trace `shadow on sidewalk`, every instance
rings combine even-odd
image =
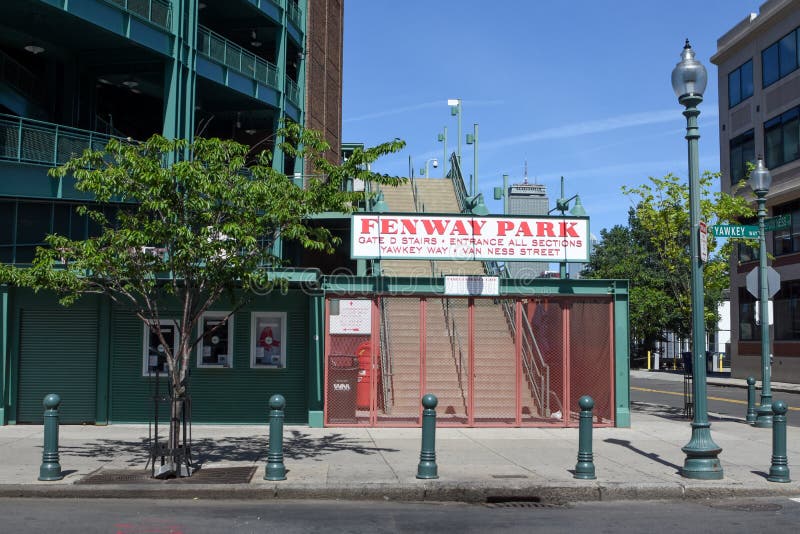
[[[611,438],[609,438],[602,441],[608,443],[622,446],[653,461],[674,469],[680,474],[681,467],[663,459],[658,454],[646,452],[632,445],[630,441],[626,440]]]
[[[192,440],[192,450],[195,463],[203,464],[224,461],[239,462],[251,462],[265,461],[268,450],[268,440],[266,436],[248,436],[242,437],[200,438]],[[339,452],[350,452],[360,455],[369,455],[385,452],[400,452],[396,449],[371,447],[360,441],[337,433],[329,434],[316,438],[302,432],[295,430],[284,437],[283,453],[285,458],[295,460],[313,458]],[[130,441],[103,439],[77,446],[60,446],[59,450],[63,457],[73,456],[93,459],[104,464],[112,462],[121,463],[129,467],[144,466],[148,460],[148,441],[146,437],[136,441]]]

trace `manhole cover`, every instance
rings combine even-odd
[[[249,483],[257,468],[256,466],[211,468],[197,470],[191,477],[178,478],[163,480],[151,479],[150,470],[103,470],[85,477],[76,483],[83,485],[108,484],[158,484],[162,483],[173,484],[244,484]]]

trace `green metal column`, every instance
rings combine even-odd
[[[109,419],[110,395],[110,373],[111,341],[110,337],[111,325],[111,310],[110,301],[106,296],[98,297],[98,340],[96,382],[96,410],[95,423],[99,425],[107,424]]]
[[[282,25],[279,31],[277,42],[276,58],[277,78],[281,93],[279,101],[279,113],[275,120],[274,127],[275,131],[282,126],[283,121],[287,118],[285,111],[287,102],[286,87],[286,81],[287,77],[286,70],[286,54],[288,35],[287,29],[288,19],[287,9],[283,9]],[[280,172],[284,172],[284,153],[280,146],[284,141],[283,136],[276,136],[273,157],[273,168]]]
[[[308,422],[310,427],[324,427],[323,408],[323,371],[325,308],[324,293],[320,292],[312,295],[309,300],[309,332],[308,355],[308,385],[307,390]]]
[[[615,397],[615,426],[620,427],[631,427],[630,400],[629,349],[630,336],[628,286],[626,282],[614,282],[613,308],[614,318],[614,352],[615,364],[614,375]]]
[[[759,289],[759,312],[760,320],[762,379],[760,405],[757,411],[757,416],[754,425],[760,428],[770,428],[773,424],[773,417],[771,383],[770,338],[767,271],[767,257],[765,233],[766,201],[766,191],[758,191],[757,196],[759,231],[759,265],[758,269]]]
[[[693,382],[694,410],[691,439],[682,449],[686,455],[681,475],[687,478],[710,480],[723,479],[723,469],[718,457],[722,449],[712,439],[707,409],[704,300],[703,265],[700,257],[699,230],[700,215],[699,154],[698,104],[702,101],[702,97],[694,95],[681,96],[680,102],[686,108],[683,113],[687,120],[687,132],[685,137],[688,142],[690,217],[691,277]]]
[[[6,417],[6,393],[8,390],[6,383],[9,377],[7,373],[7,364],[9,336],[9,287],[3,284],[0,288],[0,426],[7,424]]]
[[[169,139],[185,138],[192,140],[194,133],[194,114],[196,78],[196,56],[198,0],[173,0],[172,21],[173,46],[172,57],[166,64],[165,73],[164,118],[163,135]]]

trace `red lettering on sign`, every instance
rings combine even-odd
[[[361,221],[361,233],[363,234],[370,233],[371,229],[377,224],[378,220],[377,218],[362,218]]]
[[[497,236],[505,236],[507,232],[513,229],[514,225],[511,221],[498,221]]]
[[[447,227],[447,223],[450,221],[434,220],[422,220],[426,233],[431,234],[436,234],[443,235]]]
[[[542,236],[555,237],[555,234],[552,222],[537,222],[537,232],[536,232],[538,236]]]

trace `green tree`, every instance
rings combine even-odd
[[[344,182],[354,178],[385,185],[396,185],[402,180],[366,170],[378,157],[401,150],[405,143],[397,140],[364,150],[358,149],[341,165],[328,162],[330,147],[319,133],[290,123],[280,130],[283,152],[310,162],[314,172],[303,187],[295,186],[290,177],[271,168],[269,152],[254,155],[247,146],[219,139],[169,140],[157,135],[142,143],[128,143],[112,140],[103,151],[89,151],[50,172],[56,178],[74,176],[77,190],[91,194],[95,201],[77,209],[102,228],[98,236],[76,241],[60,235],[47,236],[48,246],[39,248],[31,268],[0,267],[0,282],[57,291],[66,305],[83,295],[95,293],[132,308],[137,317],[150,327],[164,348],[172,396],[170,446],[177,449],[181,441],[179,419],[187,387],[190,356],[196,343],[219,327],[197,334],[202,314],[223,297],[230,299],[232,314],[248,300],[248,288],[263,288],[282,283],[279,269],[283,261],[272,252],[275,239],[298,241],[305,248],[331,253],[338,241],[326,228],[309,224],[309,217],[320,212],[352,212],[364,198],[364,193],[348,192]],[[165,307],[177,306],[181,315],[176,322],[180,342],[175,350],[165,339],[159,320]]]
[[[691,332],[691,298],[690,287],[691,263],[688,185],[675,175],[669,174],[662,178],[649,177],[649,183],[636,187],[623,187],[623,193],[632,198],[634,206],[630,211],[628,228],[621,228],[618,232],[627,231],[627,243],[621,243],[619,238],[605,243],[606,233],[601,233],[604,239],[594,252],[586,274],[595,277],[620,277],[631,279],[631,330],[640,351],[650,350],[661,332],[672,331],[682,337],[689,337]],[[729,240],[721,244],[709,232],[708,241],[709,259],[703,266],[704,272],[705,302],[704,316],[708,329],[713,329],[718,319],[717,306],[729,284],[729,259],[735,242]],[[700,218],[709,225],[736,223],[743,218],[752,217],[753,211],[747,199],[740,195],[709,191],[711,186],[718,181],[720,175],[707,172],[700,179]]]

